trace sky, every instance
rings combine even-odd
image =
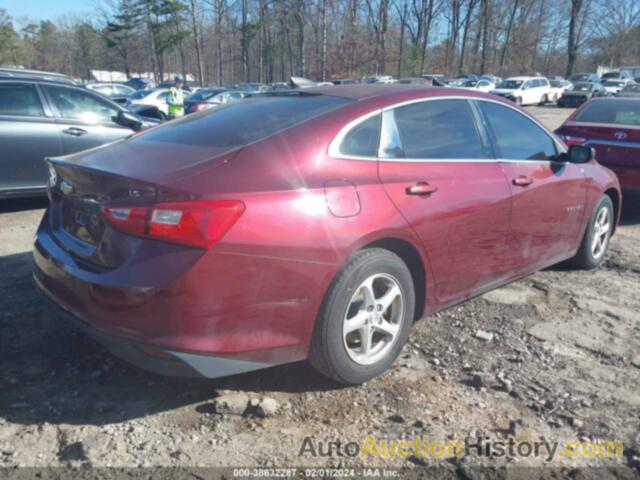
[[[95,12],[98,0],[0,0],[0,9],[5,9],[11,17],[17,20],[27,17],[34,20],[41,20],[48,19],[53,20],[65,15],[90,15]]]

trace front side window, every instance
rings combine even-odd
[[[466,100],[451,99],[445,100],[426,101],[396,108],[393,112],[393,117],[399,138],[400,148],[393,148],[390,153],[385,151],[385,156],[397,157],[411,159],[478,159],[485,158],[484,148],[476,128],[472,113]]]
[[[341,142],[339,150],[341,154],[346,156],[367,157],[376,157],[377,155],[380,134],[381,122],[381,115],[378,114],[360,123],[350,130]]]
[[[480,101],[478,103],[485,117],[493,137],[497,155],[501,158],[513,160],[553,160],[557,155],[555,143],[549,134],[527,117],[513,109],[493,102]]]
[[[34,86],[26,84],[0,84],[0,115],[39,117],[44,116],[44,114],[38,94]]]
[[[107,102],[90,94],[80,90],[60,87],[47,87],[51,100],[62,118],[85,121],[90,123],[105,122],[112,122],[119,111]]]

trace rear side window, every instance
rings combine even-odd
[[[491,102],[481,101],[478,103],[486,118],[493,137],[498,156],[505,159],[520,160],[553,160],[556,156],[555,144],[551,136],[540,127],[527,117],[511,108]]]
[[[485,158],[483,146],[476,128],[470,108],[466,100],[435,100],[412,104],[394,109],[393,113],[401,147],[393,150],[391,157],[403,157],[409,159],[476,159]],[[389,149],[384,151],[389,154]]]
[[[378,148],[381,124],[381,115],[378,114],[360,123],[349,131],[343,140],[340,146],[340,153],[347,156],[376,157]]]
[[[44,114],[38,94],[34,86],[26,84],[0,84],[0,115],[39,117],[44,116]]]
[[[229,103],[201,114],[193,114],[151,130],[130,140],[134,142],[160,142],[224,148],[232,148],[250,144],[322,114],[353,102],[351,99],[331,96],[311,94],[294,94],[272,95],[268,94],[246,99],[240,102]]]
[[[578,111],[573,120],[577,122],[600,123],[605,123],[621,125],[631,125],[636,126],[640,125],[640,101],[632,100],[627,101],[623,100],[598,100],[586,104],[582,110]]]

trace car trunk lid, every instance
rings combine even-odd
[[[135,148],[127,148],[126,152],[117,144],[108,149],[99,148],[77,155],[47,159],[50,167],[50,177],[56,177],[54,184],[50,189],[49,221],[56,241],[61,247],[89,266],[105,268],[116,268],[129,258],[143,239],[117,231],[108,220],[103,210],[104,206],[123,205],[149,205],[159,202],[168,202],[194,199],[194,194],[173,190],[168,184],[186,176],[197,174],[198,170],[212,167],[231,158],[232,154],[216,157],[211,148],[204,149],[184,147],[178,154],[164,144],[164,150],[148,144],[144,155]]]

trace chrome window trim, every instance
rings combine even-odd
[[[328,154],[331,158],[364,161],[390,161],[413,162],[442,163],[462,163],[466,162],[475,163],[501,162],[510,163],[532,162],[547,163],[567,163],[555,160],[530,160],[490,158],[480,159],[466,159],[390,158],[355,156],[348,156],[340,153],[339,148],[341,142],[350,130],[362,122],[380,113],[383,114],[380,139],[378,149],[379,155],[384,133],[384,114],[393,109],[408,105],[432,101],[456,99],[470,101],[495,103],[511,109],[534,123],[548,135],[556,147],[559,153],[567,153],[568,149],[551,131],[534,117],[523,114],[515,105],[510,105],[500,101],[488,98],[458,95],[449,95],[424,98],[420,98],[399,102],[367,113],[353,120],[343,127],[329,145]]]

